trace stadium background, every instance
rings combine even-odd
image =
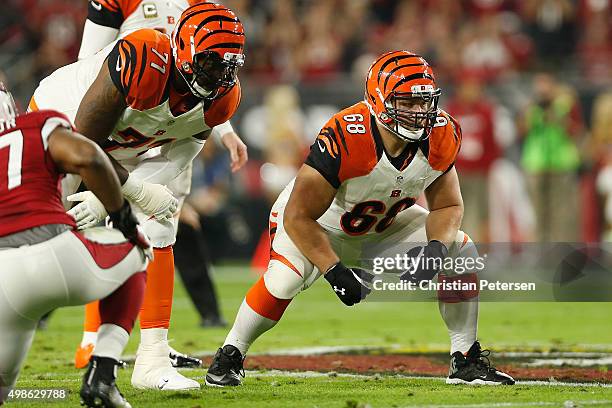
[[[195,170],[192,203],[201,215],[213,258],[250,259],[265,229],[268,208],[298,168],[322,124],[333,112],[362,98],[365,71],[374,58],[383,51],[403,48],[421,54],[432,64],[443,92],[441,106],[457,116],[462,126],[464,142],[458,164],[466,210],[463,228],[478,242],[540,241],[597,241],[610,238],[612,223],[612,179],[610,167],[612,160],[612,14],[608,0],[406,0],[320,0],[314,1],[226,0],[243,21],[247,32],[246,63],[240,74],[244,97],[239,111],[232,123],[249,147],[250,161],[246,169],[233,176],[229,175],[227,154],[210,142]],[[40,80],[57,68],[76,60],[87,3],[79,0],[5,0],[0,22],[0,73],[23,108]],[[524,146],[528,137],[538,138],[540,129],[526,119],[536,105],[552,112],[549,124],[558,128],[580,156],[572,163],[559,167],[555,160],[556,151],[538,151],[538,145],[530,145],[530,153],[542,158],[544,168],[530,164]]]

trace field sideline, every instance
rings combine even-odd
[[[611,303],[485,303],[481,304],[479,338],[484,348],[492,348],[494,362],[501,367],[516,367],[521,382],[513,387],[478,387],[446,386],[441,379],[446,369],[448,341],[445,328],[434,303],[368,303],[349,308],[342,305],[324,283],[319,282],[290,305],[283,320],[270,332],[256,342],[246,363],[247,376],[243,386],[231,389],[204,389],[187,393],[167,393],[133,390],[129,384],[130,368],[119,372],[119,386],[134,407],[336,407],[340,408],[373,407],[523,407],[544,406],[577,407],[581,406],[612,407],[611,367],[612,331],[610,324]],[[82,372],[72,368],[72,355],[81,335],[82,308],[69,308],[58,311],[53,317],[47,331],[37,333],[17,388],[68,388],[71,394],[68,401],[48,403],[18,402],[15,406],[74,406],[78,404],[78,392]],[[224,339],[228,329],[199,329],[196,315],[181,285],[177,282],[171,329],[172,346],[181,351],[210,356]],[[257,277],[245,267],[225,266],[216,268],[217,285],[225,317],[231,321],[248,287]],[[204,370],[184,370],[187,375],[203,383]],[[137,328],[125,354],[134,355],[138,342]],[[423,363],[424,371],[412,361]]]

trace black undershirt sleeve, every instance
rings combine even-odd
[[[340,150],[337,143],[335,134],[332,128],[324,128],[310,148],[310,152],[305,161],[305,164],[315,169],[337,190],[341,183],[339,179],[339,175],[341,160]]]
[[[110,10],[103,5],[99,3],[94,0],[90,0],[88,4],[88,15],[87,19],[99,25],[119,29],[124,20],[123,16],[120,10],[114,11]]]

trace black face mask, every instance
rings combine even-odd
[[[431,93],[426,95],[419,95],[400,93],[390,95],[385,103],[386,111],[386,115],[393,120],[393,125],[390,125],[392,131],[401,137],[403,132],[400,127],[412,132],[420,130],[424,131],[421,138],[426,136],[435,123],[438,111],[438,101],[441,91],[438,88]],[[415,110],[404,107],[416,104],[421,105],[423,109]],[[411,136],[406,138],[410,140],[414,140]]]
[[[215,52],[211,51],[205,51],[194,56],[194,63],[192,67],[193,72],[193,76],[198,85],[212,94],[218,93],[220,88],[224,88],[228,89],[234,86],[237,80],[237,68],[243,64],[243,58],[224,59]]]

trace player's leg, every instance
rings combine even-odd
[[[37,321],[33,319],[29,319],[22,316],[15,310],[7,297],[6,293],[11,279],[21,279],[23,263],[13,259],[9,260],[3,256],[3,251],[0,251],[0,263],[6,267],[0,269],[0,405],[6,400],[18,377],[19,372],[33,339]],[[30,296],[35,295],[31,292],[22,294],[24,296]]]
[[[318,270],[302,255],[283,229],[282,220],[282,215],[273,209],[270,219],[271,245],[271,258],[266,272],[248,291],[240,307],[233,325],[223,345],[216,353],[206,375],[206,384],[210,386],[235,386],[241,384],[240,375],[244,376],[243,369],[243,361],[250,346],[257,338],[276,325],[291,301],[298,293],[312,285],[319,275]]]
[[[451,362],[447,384],[462,384],[509,385],[514,384],[514,379],[507,374],[497,370],[490,363],[488,350],[482,350],[477,338],[478,311],[479,307],[478,296],[478,277],[475,270],[460,273],[451,270],[441,272],[438,276],[438,282],[459,282],[463,285],[465,284],[472,285],[473,290],[439,290],[438,295],[440,313],[446,324],[451,342]],[[455,258],[474,259],[480,257],[477,248],[467,234],[459,230],[456,239],[449,249],[449,255]]]
[[[477,338],[478,312],[479,307],[478,296],[478,290],[460,290],[456,291],[440,290],[438,294],[439,311],[447,327],[451,344],[451,368],[447,382],[479,383],[475,376],[487,376],[486,383],[497,384],[508,383],[512,380],[510,376],[499,372],[485,364],[487,360],[481,360],[482,353]],[[428,212],[422,208],[416,205],[397,216],[394,222],[393,231],[383,239],[393,245],[398,242],[402,242],[408,245],[424,245],[427,241],[425,223]],[[457,234],[454,242],[449,249],[449,256],[453,258],[469,258],[476,259],[479,255],[476,247],[467,234],[460,230]],[[438,275],[438,282],[444,281],[448,282],[455,281],[474,285],[478,288],[477,270],[465,270],[460,274],[453,270],[442,270]]]
[[[196,228],[188,223],[180,221],[176,244],[174,245],[175,263],[186,290],[200,317],[202,327],[225,327],[227,324],[221,315],[218,304],[217,296],[213,282],[210,275],[210,264],[209,257],[201,230]]]
[[[87,230],[83,233],[69,232],[64,236],[50,242],[61,268],[63,280],[66,286],[64,305],[80,305],[99,298],[99,309],[101,317],[101,325],[98,331],[98,339],[84,376],[80,394],[83,403],[89,406],[95,406],[96,401],[103,401],[106,406],[128,406],[115,384],[116,369],[140,309],[144,292],[146,260],[141,250],[125,240],[119,231],[101,227]]]
[[[168,332],[170,320],[174,285],[174,262],[172,246],[175,240],[175,228],[174,221],[159,221],[152,219],[137,211],[137,216],[153,246],[154,258],[147,269],[147,284],[140,314],[141,337],[132,377],[132,385],[137,388],[147,388],[161,390],[182,390],[199,388],[199,383],[182,375],[172,366],[170,358],[170,348],[168,342]]]
[[[74,364],[76,368],[84,368],[89,364],[89,360],[91,356],[97,340],[98,330],[101,323],[101,319],[99,309],[99,301],[98,300],[85,304],[84,325],[83,334],[81,342],[77,348],[74,359]]]

